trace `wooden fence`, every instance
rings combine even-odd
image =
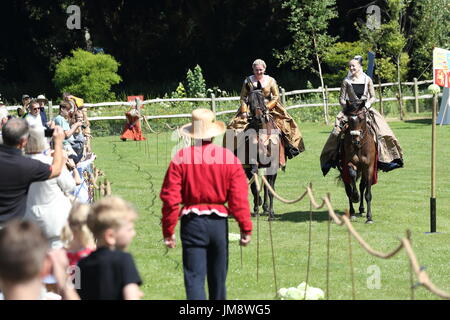
[[[326,85],[325,88],[295,90],[286,92],[282,87],[280,91],[280,97],[287,110],[300,108],[313,107],[323,107],[325,121],[328,125],[328,107],[333,106],[339,106],[339,103],[329,103],[329,92],[340,92],[340,87],[328,89]],[[401,96],[398,92],[395,97],[384,97],[381,88],[386,87],[399,86],[398,82],[392,83],[386,83],[374,84],[375,90],[378,96],[374,102],[379,104],[380,113],[384,115],[384,103],[390,101],[397,101],[399,105],[400,120],[403,120],[404,113],[403,104],[404,101],[415,100],[415,113],[419,114],[419,100],[424,99],[432,99],[432,94],[419,95],[419,85],[429,84],[433,83],[433,80],[418,81],[415,77],[413,82],[404,82],[400,84],[403,86],[413,86],[414,96]],[[237,107],[229,110],[216,111],[218,102],[231,101],[239,101],[241,97],[216,97],[212,93],[210,98],[191,98],[151,99],[143,101],[143,104],[167,103],[172,102],[204,102],[209,104],[212,110],[217,116],[227,114],[231,114],[237,112]],[[287,105],[287,97],[302,94],[321,93],[324,92],[325,99],[320,103],[303,104]],[[89,108],[93,108],[109,106],[131,106],[134,102],[104,102],[100,103],[85,103],[85,107]],[[148,119],[191,118],[191,113],[184,114],[144,116]],[[127,117],[123,116],[103,116],[89,117],[89,121],[106,120],[123,120]],[[53,109],[58,109],[58,106],[53,106],[51,100],[48,107],[49,118],[51,119],[54,112]],[[7,110],[16,110],[19,106],[8,106]]]

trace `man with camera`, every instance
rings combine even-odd
[[[65,163],[62,153],[62,144],[65,136],[63,131],[60,127],[55,127],[52,137],[54,146],[53,160],[51,165],[45,164],[37,160],[27,158],[22,155],[22,150],[28,142],[29,128],[27,121],[19,118],[15,118],[7,121],[2,128],[2,133],[3,143],[0,148],[0,228],[7,221],[17,218],[19,219],[23,217],[25,213],[28,188],[32,182],[41,181],[57,177],[59,176]]]

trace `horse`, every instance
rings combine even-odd
[[[376,183],[376,178],[377,170],[376,166],[377,162],[376,146],[373,133],[367,122],[367,111],[364,101],[359,100],[351,102],[347,101],[347,105],[343,113],[348,117],[348,121],[345,126],[343,142],[343,152],[341,166],[341,177],[344,182],[347,196],[349,200],[351,219],[355,219],[355,211],[352,204],[360,202],[359,211],[360,216],[364,213],[364,197],[367,203],[367,208],[366,223],[373,223],[372,217],[371,206],[372,195],[371,190],[372,184]],[[360,195],[355,184],[360,177],[361,179],[359,187]]]
[[[249,93],[248,98],[249,112],[248,121],[248,125],[244,132],[245,142],[245,156],[244,169],[248,179],[252,178],[254,173],[257,173],[259,168],[264,168],[265,172],[264,175],[272,189],[275,189],[275,183],[280,162],[280,157],[284,157],[284,150],[281,138],[280,131],[277,127],[265,103],[263,94],[260,88],[253,88]],[[268,216],[268,220],[273,220],[275,215],[273,208],[273,194],[269,192],[268,188],[264,183],[264,191],[263,214]],[[254,200],[253,217],[258,211],[261,201],[255,182],[251,183],[251,189]]]

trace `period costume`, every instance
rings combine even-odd
[[[205,287],[205,278],[208,279],[209,300],[226,300],[226,280],[228,265],[228,216],[233,216],[238,223],[242,234],[251,235],[252,225],[248,200],[248,190],[247,179],[241,164],[231,151],[211,142],[212,137],[225,133],[225,123],[217,121],[213,122],[214,116],[212,111],[205,109],[197,109],[192,112],[192,124],[185,125],[180,129],[183,134],[195,139],[195,145],[184,148],[178,151],[170,163],[163,182],[160,197],[163,202],[162,211],[162,224],[163,234],[165,239],[173,237],[178,219],[181,220],[180,234],[183,250],[183,265],[186,296],[188,300],[206,300]]]
[[[403,153],[397,139],[384,118],[378,111],[371,107],[372,104],[375,100],[375,92],[372,79],[363,72],[359,79],[354,79],[350,74],[345,78],[341,86],[339,102],[344,109],[347,101],[365,100],[365,105],[368,110],[368,118],[369,124],[374,133],[378,149],[378,168],[386,172],[394,169],[403,167]],[[340,145],[339,141],[343,138],[342,131],[347,119],[342,110],[337,116],[335,122],[334,127],[322,151],[320,158],[322,172],[325,176],[332,167],[336,168],[340,159],[338,159]]]
[[[275,79],[265,74],[263,79],[260,83],[266,104],[277,126],[282,132],[285,139],[285,150],[287,158],[293,158],[305,150],[301,133],[295,121],[286,111],[280,100],[279,90]],[[240,116],[242,113],[249,112],[249,108],[247,99],[250,91],[251,90],[258,87],[258,82],[253,74],[252,76],[246,78],[241,89],[240,100],[240,107],[238,112],[228,125],[227,129],[234,129],[237,135],[245,130],[248,124],[248,119]]]
[[[144,140],[146,140],[142,133],[140,122],[140,115],[139,110],[138,110],[134,108],[133,109],[126,113],[125,114],[127,119],[122,133],[120,137],[121,139],[125,141],[127,139],[139,141]]]

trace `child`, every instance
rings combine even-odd
[[[69,214],[68,222],[64,228],[62,234],[62,239],[67,243],[66,247],[67,257],[68,257],[70,266],[76,265],[83,258],[87,257],[91,252],[95,250],[95,244],[93,236],[87,225],[87,218],[89,211],[89,206],[85,204],[77,203],[73,205],[73,206]]]
[[[81,274],[81,282],[78,291],[81,299],[94,300],[131,300],[140,299],[143,295],[139,288],[142,282],[131,255],[125,251],[135,235],[134,225],[134,221],[137,217],[137,213],[129,203],[117,197],[106,197],[95,203],[91,206],[87,221],[88,226],[97,242],[97,250],[93,252],[87,257],[80,260],[78,264]]]
[[[73,286],[68,285],[68,275],[66,271],[68,264],[67,258],[62,249],[56,249],[49,251],[49,246],[47,238],[38,225],[30,221],[25,221],[13,220],[0,230],[0,286],[5,300],[31,300],[44,299],[45,289],[42,282],[42,278],[50,274],[54,276],[56,280],[58,290],[64,299],[79,299],[79,298]]]

